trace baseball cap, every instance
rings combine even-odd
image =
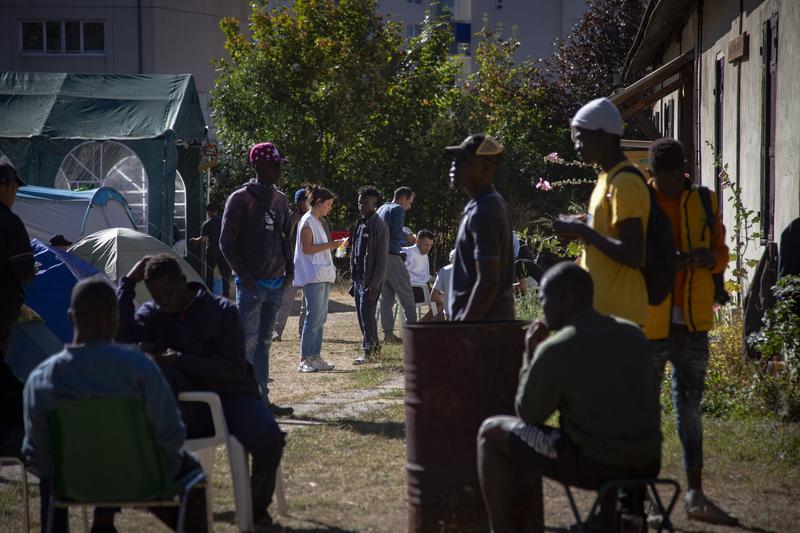
[[[488,134],[482,133],[476,133],[469,136],[458,145],[445,147],[445,150],[455,155],[462,154],[468,154],[478,156],[498,156],[503,153],[504,147],[498,141]]]
[[[57,234],[50,238],[49,243],[52,246],[71,246],[73,243],[69,241],[61,234]]]
[[[579,109],[575,116],[571,119],[570,126],[574,128],[581,128],[587,130],[599,130],[622,137],[623,131],[623,121],[620,112],[616,105],[607,98],[599,98],[589,102]]]
[[[8,158],[3,155],[0,159],[0,184],[5,184],[15,182],[20,186],[25,186],[26,184],[19,176],[14,166]]]
[[[249,154],[249,160],[251,164],[258,160],[262,160],[273,163],[285,163],[288,161],[279,152],[276,146],[270,142],[263,142],[252,145]]]
[[[307,194],[306,189],[302,188],[297,190],[294,194],[294,202],[297,203],[302,200],[306,200],[307,198]]]

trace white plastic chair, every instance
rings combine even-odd
[[[247,452],[239,441],[233,436],[229,434],[219,396],[212,392],[193,391],[180,393],[177,400],[184,402],[199,402],[207,404],[210,410],[215,434],[209,437],[194,439],[187,439],[184,445],[186,449],[196,453],[209,480],[206,491],[207,501],[208,529],[212,532],[213,518],[213,499],[211,485],[215,451],[218,445],[226,446],[232,479],[237,525],[241,531],[252,531],[254,527],[254,519],[252,509],[252,500]],[[275,497],[276,495],[278,514],[284,517],[287,513],[287,509],[282,472],[279,464],[276,474]]]
[[[28,482],[27,471],[23,461],[16,457],[9,456],[5,456],[0,458],[0,466],[17,466],[20,468],[22,480],[22,492],[24,504],[24,531],[27,532],[30,530],[30,520],[29,501]]]
[[[412,283],[412,290],[416,287],[422,290],[423,294],[423,302],[415,302],[415,306],[417,313],[418,319],[420,316],[420,311],[419,311],[421,307],[428,307],[430,310],[432,315],[435,316],[438,314],[438,307],[436,303],[431,300],[430,290],[427,284],[421,283]]]

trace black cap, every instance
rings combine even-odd
[[[65,237],[61,234],[57,234],[50,238],[49,243],[52,246],[71,246],[73,243],[65,239]]]
[[[0,156],[0,184],[5,184],[15,182],[20,186],[25,186],[26,184],[19,176],[15,168],[9,159],[5,156]]]
[[[478,156],[498,156],[503,153],[504,147],[495,139],[491,136],[484,133],[477,133],[469,136],[463,140],[461,144],[454,146],[447,146],[445,150],[455,155],[460,154],[468,154]]]

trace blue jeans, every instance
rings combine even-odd
[[[665,364],[668,359],[673,367],[672,380],[672,394],[678,434],[682,445],[683,465],[686,470],[694,470],[701,469],[703,465],[703,441],[701,415],[701,402],[709,355],[709,344],[707,332],[688,332],[685,327],[672,324],[669,338],[650,341],[655,373],[659,392],[663,377]]]
[[[253,365],[256,380],[261,390],[263,398],[268,402],[269,360],[269,354],[276,317],[282,302],[284,288],[268,289],[259,285],[253,289],[249,289],[241,285],[237,285],[236,299],[244,333],[246,359]]]
[[[376,308],[377,310],[377,299],[371,301],[366,294],[366,288],[363,281],[353,281],[353,290],[358,320],[362,335],[362,348],[365,355],[370,355],[377,351],[380,347],[377,331]]]
[[[320,358],[324,327],[327,317],[329,296],[331,283],[320,282],[307,284],[303,288],[303,292],[306,311],[305,319],[303,323],[301,343],[301,359]]]

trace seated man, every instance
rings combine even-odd
[[[415,301],[416,304],[425,301],[423,291],[419,285],[426,285],[431,279],[428,253],[432,247],[434,242],[434,234],[429,230],[422,230],[418,231],[416,244],[406,247],[402,249],[405,256],[405,264],[409,274]]]
[[[441,268],[437,274],[431,294],[431,301],[437,305],[440,316],[446,316],[448,305],[447,295],[450,285],[450,281],[454,265],[455,253],[455,248],[448,253],[449,264]]]
[[[182,448],[186,432],[170,388],[156,365],[137,349],[111,343],[118,325],[117,304],[113,287],[103,280],[88,279],[80,282],[73,289],[69,314],[74,327],[74,342],[43,362],[29,376],[24,389],[25,435],[23,453],[28,463],[40,479],[42,531],[67,531],[67,510],[57,508],[51,530],[46,524],[53,471],[53,454],[48,426],[48,412],[58,407],[62,402],[85,398],[124,396],[141,400],[154,429],[153,434],[159,446],[165,453],[169,473],[176,480],[200,466]],[[204,499],[202,488],[191,493],[186,516],[188,531],[206,531]],[[113,531],[113,509],[96,509],[94,531]],[[177,508],[153,508],[152,512],[173,529],[177,524]]]
[[[621,478],[655,477],[660,469],[661,441],[659,409],[652,372],[652,360],[645,337],[636,325],[621,319],[601,315],[593,309],[593,287],[590,275],[572,262],[564,262],[555,266],[543,276],[541,288],[541,301],[545,322],[535,322],[529,330],[524,364],[520,377],[516,400],[517,417],[497,416],[485,420],[478,435],[478,468],[482,492],[493,532],[509,532],[509,493],[518,488],[522,476],[533,482],[528,531],[543,531],[544,524],[541,476],[586,489],[596,489],[609,480]],[[603,503],[603,531],[613,531],[615,494]],[[560,414],[560,430],[543,424],[556,409]],[[545,341],[548,331],[558,332]]]
[[[119,302],[120,328],[118,339],[123,342],[139,343],[159,365],[176,393],[188,390],[215,391],[220,397],[228,429],[253,457],[251,480],[254,518],[259,525],[270,525],[272,521],[267,509],[273,497],[276,472],[285,442],[285,435],[280,429],[259,392],[252,367],[245,357],[243,332],[236,307],[230,300],[209,294],[201,283],[188,283],[176,260],[168,255],[158,255],[140,260],[127,275],[121,279],[117,294]],[[198,413],[189,407],[197,404],[181,404],[190,438],[211,433],[211,421],[206,412]],[[143,279],[153,298],[134,312],[135,285]]]

